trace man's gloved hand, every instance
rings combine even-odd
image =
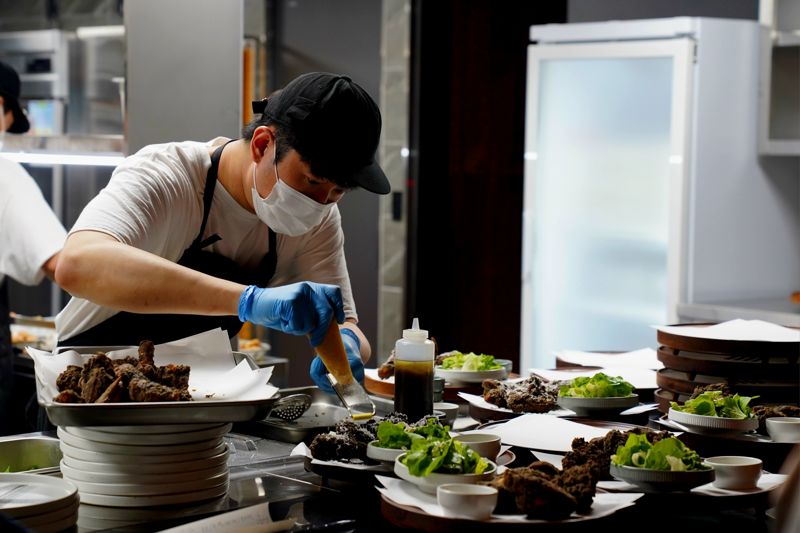
[[[344,313],[341,292],[338,286],[307,282],[301,282],[274,288],[260,288],[253,285],[247,287],[240,296],[238,307],[238,316],[241,321],[248,321],[295,335],[309,334],[312,347],[321,344],[332,318],[341,324],[344,320]]]
[[[356,333],[348,328],[340,328],[340,332],[347,356],[350,367],[354,377],[358,382],[363,384],[364,378],[364,364],[361,358],[360,351],[360,341]],[[334,392],[327,377],[328,371],[318,354],[311,362],[309,373],[311,378],[318,387],[325,392],[333,394]]]

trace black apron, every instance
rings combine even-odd
[[[11,412],[10,405],[14,380],[14,356],[11,342],[10,323],[8,299],[7,276],[5,276],[0,284],[0,436],[7,434],[11,427]]]
[[[157,344],[176,340],[219,327],[227,331],[230,337],[236,336],[243,324],[236,316],[216,316],[177,314],[142,314],[123,311],[86,331],[67,339],[59,340],[59,346],[108,346],[137,345],[144,339],[150,340]],[[203,249],[222,239],[215,234],[203,239],[217,181],[218,167],[224,145],[215,150],[212,156],[204,191],[204,212],[202,224],[195,240],[184,252],[178,264],[209,275],[247,285],[266,286],[274,274],[277,260],[276,234],[269,228],[269,250],[255,269],[243,267],[227,257]]]

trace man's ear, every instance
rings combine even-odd
[[[251,157],[255,163],[259,163],[264,156],[271,157],[274,141],[275,143],[275,130],[270,126],[260,126],[255,129],[250,142],[250,147]]]

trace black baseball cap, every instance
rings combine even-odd
[[[6,131],[13,133],[24,133],[28,131],[30,126],[27,117],[19,105],[20,87],[20,80],[16,71],[6,63],[0,62],[0,95],[4,100],[4,111],[12,111],[14,119],[13,123]]]
[[[380,137],[382,121],[377,105],[365,90],[346,76],[327,73],[314,72],[301,75],[267,99],[253,102],[253,112],[262,115],[266,119],[290,129],[296,141],[295,147],[302,157],[310,163],[313,172],[323,178],[354,183],[367,190],[379,194],[388,194],[391,188],[387,178],[375,159]]]

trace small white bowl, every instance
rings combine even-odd
[[[426,476],[415,476],[410,473],[406,465],[401,462],[402,455],[395,460],[394,471],[397,476],[416,485],[421,491],[431,494],[436,494],[436,489],[439,485],[456,483],[465,484],[475,484],[481,481],[488,481],[494,478],[496,470],[496,464],[490,461],[487,470],[480,474],[451,474],[434,472]]]
[[[437,402],[433,404],[433,410],[444,412],[444,420],[441,420],[442,423],[448,425],[452,428],[455,421],[458,415],[459,408],[458,404],[446,402]]]
[[[378,440],[368,443],[366,453],[367,457],[379,461],[390,462],[394,463],[395,458],[409,450],[386,448],[377,445]]]
[[[769,417],[765,422],[768,434],[776,442],[800,442],[800,417]]]
[[[715,478],[712,484],[717,488],[733,490],[742,490],[756,488],[758,480],[761,476],[763,463],[760,459],[752,457],[740,456],[716,456],[705,459],[705,463],[714,468]]]
[[[501,445],[501,437],[496,434],[479,431],[465,431],[453,437],[456,440],[461,442],[469,447],[481,456],[490,460],[495,461],[500,451]]]
[[[451,517],[464,518],[476,520],[484,520],[489,519],[497,503],[498,492],[496,488],[484,485],[480,485],[457,483],[451,483],[438,486],[436,491],[438,503],[442,508],[446,516]]]

